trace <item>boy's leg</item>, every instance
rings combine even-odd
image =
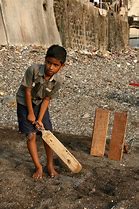
[[[50,176],[50,177],[54,177],[58,175],[58,174],[55,169],[54,167],[53,156],[53,152],[51,148],[44,142],[43,141],[45,149],[47,158],[47,169]]]
[[[28,150],[31,156],[36,169],[35,173],[33,174],[33,178],[40,179],[43,177],[43,171],[41,163],[40,165],[38,154],[36,140],[36,133],[30,133],[27,138],[27,144]]]
[[[35,129],[33,125],[27,119],[28,111],[26,106],[22,105],[17,103],[17,114],[19,127],[19,131],[27,135],[27,145],[29,152],[31,156],[36,169],[36,172],[33,174],[33,178],[42,178],[43,173],[42,171],[42,167],[39,161],[38,153],[37,151],[36,136]]]

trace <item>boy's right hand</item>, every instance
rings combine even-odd
[[[33,125],[35,123],[36,119],[35,115],[33,114],[28,114],[27,118]]]
[[[36,124],[36,128],[39,130],[43,130],[44,129],[44,125],[43,125],[42,121],[37,120],[35,124]]]

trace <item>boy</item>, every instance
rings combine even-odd
[[[26,134],[27,138],[27,144],[28,150],[31,156],[36,169],[35,173],[33,174],[33,178],[37,179],[41,179],[43,176],[43,170],[39,160],[37,149],[36,138],[36,133],[39,128],[44,128],[48,130],[52,131],[52,125],[49,116],[48,108],[51,96],[55,93],[58,87],[58,83],[55,78],[55,74],[59,72],[64,66],[66,59],[66,54],[67,56],[66,50],[62,47],[58,45],[52,45],[48,50],[45,57],[45,65],[33,65],[28,68],[24,76],[16,95],[17,101],[17,114],[19,127],[19,131]],[[50,147],[44,142],[44,145],[47,157],[47,169],[50,176],[54,177],[58,175],[54,167],[53,160],[53,153]]]

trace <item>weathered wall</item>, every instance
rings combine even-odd
[[[14,45],[28,44],[49,45],[55,43],[62,43],[66,47],[71,47],[75,49],[85,49],[92,50],[96,49],[107,50],[118,50],[127,46],[128,44],[128,24],[127,20],[126,15],[120,15],[110,11],[106,14],[101,10],[93,5],[89,0],[55,0],[53,8],[53,0],[11,0],[0,0],[0,44],[7,44]]]
[[[108,18],[109,23],[108,24],[108,49],[112,50],[110,51],[119,50],[125,48],[127,45],[128,47],[129,37],[129,29],[128,20],[118,14],[117,14],[113,12],[109,11]]]
[[[0,40],[0,44],[14,44],[18,45],[25,44],[42,44],[49,45],[52,43],[61,43],[59,34],[56,26],[53,8],[53,0],[23,0],[25,1],[19,0],[1,0],[0,3],[0,32],[1,36]]]
[[[0,6],[0,44],[5,45],[7,44],[7,40],[6,33],[5,25],[3,23],[3,18],[1,4]]]
[[[103,11],[98,8],[93,6],[91,2],[84,3],[84,0],[82,3],[78,1],[72,0],[54,0],[54,9],[58,28],[61,38],[63,44],[67,47],[71,47],[79,49],[89,49],[94,50],[95,48],[103,50],[118,50],[127,46],[128,44],[128,35],[129,31],[128,22],[126,11],[123,15],[117,14],[112,11],[107,12],[106,16],[100,13]]]
[[[102,47],[100,48],[106,48],[107,42],[108,41],[107,37],[107,27],[108,21],[106,17],[102,18],[99,14],[98,8],[92,7],[94,6],[89,6],[85,4],[81,4],[80,2],[72,0],[70,2],[70,4],[68,0],[61,0],[59,1],[55,1],[54,7],[57,25],[59,30],[62,41],[65,46],[80,49],[84,49],[88,48],[89,49]],[[99,34],[103,34],[102,36]]]

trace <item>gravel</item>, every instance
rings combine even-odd
[[[108,137],[110,137],[113,121],[113,114],[117,111],[123,112],[124,111],[128,112],[128,121],[126,137],[127,141],[133,141],[137,144],[137,129],[138,121],[137,117],[138,103],[138,95],[137,93],[138,87],[134,87],[129,85],[130,82],[138,80],[137,75],[138,66],[137,57],[138,50],[129,48],[125,51],[111,54],[110,52],[103,53],[96,51],[90,53],[86,51],[79,51],[68,49],[68,56],[66,64],[63,70],[59,74],[62,84],[57,97],[52,100],[49,108],[53,125],[55,131],[68,134],[90,136],[92,135],[95,112],[96,108],[103,108],[111,110],[110,126],[109,128]],[[3,126],[17,127],[16,107],[15,96],[17,89],[20,84],[22,78],[27,67],[34,63],[43,63],[46,49],[40,46],[30,46],[18,47],[12,46],[8,47],[2,46],[0,48],[0,126]]]

